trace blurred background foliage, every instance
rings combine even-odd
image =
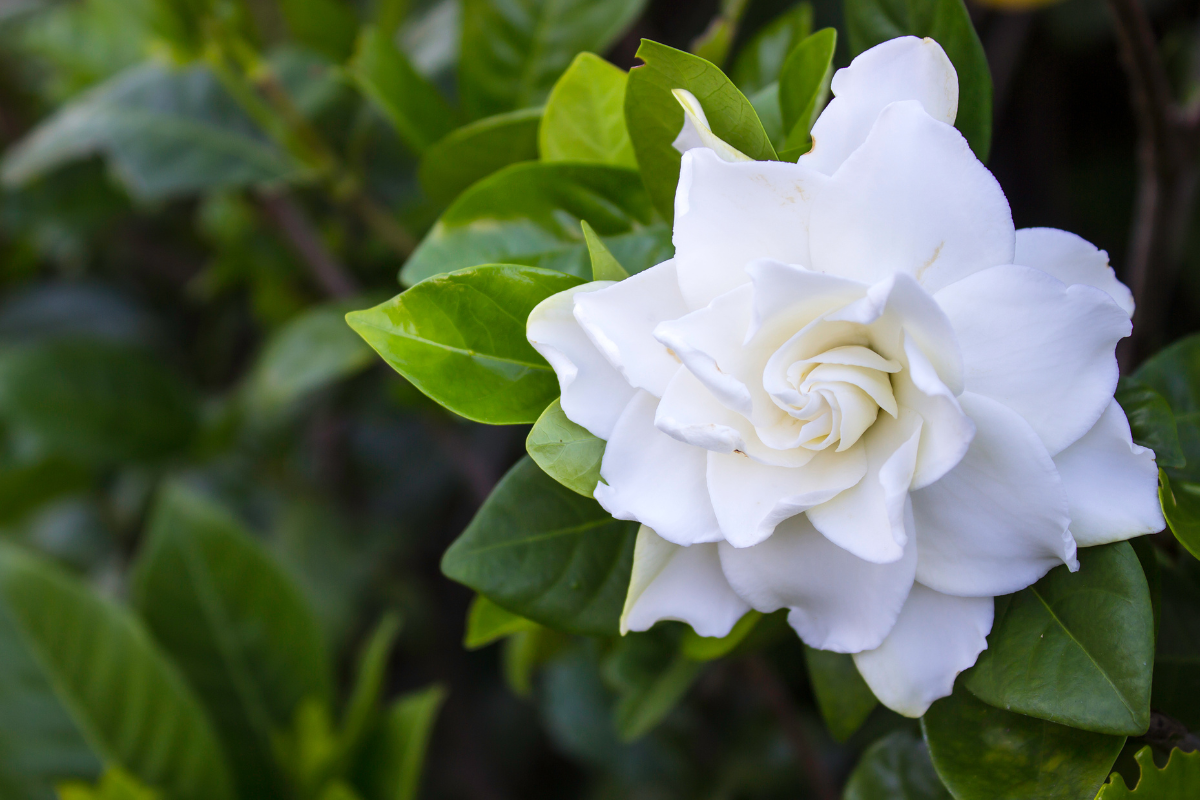
[[[676,625],[619,640],[565,636],[511,616],[441,576],[438,561],[497,481],[524,452],[525,427],[484,427],[450,416],[375,358],[342,317],[394,294],[404,260],[458,193],[502,166],[538,157],[538,109],[578,51],[594,51],[629,69],[641,37],[697,52],[724,67],[748,96],[770,84],[794,41],[822,26],[839,27],[837,65],[850,60],[837,0],[557,0],[0,0],[0,480],[0,796],[9,799],[289,798],[387,800],[411,798],[834,798],[869,745],[868,767],[851,780],[848,798],[898,797],[871,770],[920,747],[916,724],[877,707],[842,665],[805,650],[777,616],[761,621],[728,659]],[[1074,231],[1109,251],[1121,273],[1135,190],[1135,127],[1105,5],[1097,0],[994,1],[970,8],[993,71],[995,128],[990,165],[1008,194],[1017,226],[1047,225]],[[1199,565],[1167,539],[1161,551],[1161,625],[1169,652],[1160,652],[1154,699],[1194,729],[1200,725]],[[1179,98],[1200,88],[1199,10],[1194,0],[1148,0]],[[1192,234],[1168,323],[1172,339],[1200,328],[1200,238]],[[902,796],[946,796],[919,753]],[[1128,752],[1117,765],[1134,779],[1137,768]]]

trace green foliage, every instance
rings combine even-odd
[[[1185,752],[1174,748],[1165,767],[1160,769],[1155,765],[1151,749],[1145,746],[1134,756],[1141,770],[1141,777],[1132,792],[1119,774],[1114,774],[1097,795],[1097,800],[1123,800],[1129,798],[1152,800],[1183,800],[1194,796],[1200,785],[1200,752]]]
[[[511,164],[538,159],[538,136],[543,112],[541,108],[514,111],[485,118],[455,129],[445,137],[425,150],[420,163],[418,177],[425,192],[433,202],[440,206],[448,205],[473,184]]]
[[[362,788],[364,800],[415,800],[419,788],[426,752],[438,712],[446,697],[446,689],[436,684],[401,697],[386,711],[379,726],[364,748],[357,781]]]
[[[795,47],[812,33],[813,8],[809,2],[801,2],[782,14],[765,26],[741,48],[728,75],[743,93],[753,95],[780,79],[786,61]]]
[[[526,448],[529,455],[545,473],[573,491],[590,498],[600,480],[600,467],[606,443],[567,418],[557,398],[542,413],[533,427],[526,441]]]
[[[1157,464],[1161,467],[1181,468],[1187,463],[1180,444],[1176,420],[1172,411],[1165,398],[1151,387],[1132,378],[1121,378],[1115,397],[1127,416],[1135,443],[1155,450]]]
[[[930,759],[928,747],[920,738],[900,729],[877,741],[865,751],[847,782],[843,800],[950,800],[951,796],[939,778]]]
[[[592,269],[591,274],[594,281],[606,280],[619,281],[629,277],[628,273],[585,219],[581,224],[587,246]]]
[[[1200,564],[1185,553],[1177,559],[1170,559],[1165,554],[1159,556],[1159,574],[1161,585],[1160,615],[1153,676],[1152,707],[1175,718],[1192,730],[1200,729]]]
[[[714,660],[730,654],[741,644],[754,629],[762,617],[762,613],[752,610],[741,617],[728,634],[723,637],[704,637],[697,634],[690,627],[684,632],[680,647],[681,653],[688,658],[697,661],[707,661]]]
[[[391,612],[381,619],[362,651],[357,668],[355,681],[344,714],[340,739],[341,763],[338,772],[350,766],[349,761],[358,751],[378,721],[380,704],[383,697],[388,663],[401,627],[400,616]]]
[[[783,128],[786,136],[782,157],[786,160],[792,160],[811,149],[810,129],[823,109],[829,90],[837,41],[837,31],[832,28],[826,28],[809,36],[797,44],[788,56],[782,68],[778,90]]]
[[[1193,335],[1184,338],[1161,350],[1139,367],[1134,376],[1136,380],[1161,394],[1178,417],[1200,411],[1200,335]]]
[[[534,623],[508,611],[497,605],[482,595],[476,595],[469,609],[466,632],[463,644],[467,649],[477,649],[519,632],[533,630],[539,627]]]
[[[622,638],[605,660],[602,667],[606,680],[617,690],[619,698],[613,712],[614,724],[619,740],[627,742],[641,738],[659,724],[677,706],[703,669],[703,664],[678,651],[677,639],[660,628],[641,634],[629,634]]]
[[[78,782],[66,783],[58,786],[59,800],[161,800],[161,795],[143,785],[135,778],[118,767],[111,767],[106,770],[99,783],[94,787]]]
[[[636,169],[637,164],[625,125],[624,102],[627,77],[625,72],[592,53],[580,53],[555,85],[548,98],[539,133],[539,147],[542,160],[596,163]]]
[[[879,703],[859,673],[850,655],[819,650],[805,646],[805,655],[809,676],[821,715],[834,739],[844,742],[859,729]]]
[[[532,693],[534,672],[556,655],[570,639],[566,636],[558,632],[530,622],[530,628],[515,632],[505,640],[503,650],[503,672],[505,680],[510,690],[519,697],[530,697]]]
[[[348,57],[353,47],[358,28],[358,20],[348,0],[279,0],[279,6],[290,30],[296,40],[336,61],[342,61]]]
[[[1193,556],[1200,557],[1200,485],[1185,481],[1171,482],[1166,471],[1160,471],[1160,481],[1159,496],[1166,521],[1176,538]]]

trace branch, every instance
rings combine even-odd
[[[353,277],[329,252],[300,207],[288,193],[280,191],[260,193],[259,197],[264,210],[286,239],[293,250],[308,267],[314,279],[329,296],[336,298],[351,297],[359,292],[359,287]]]

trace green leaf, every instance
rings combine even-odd
[[[832,63],[837,41],[837,29],[825,28],[804,39],[792,51],[784,65],[779,82],[779,94],[783,125],[787,138],[784,146],[786,150],[801,150],[806,153],[811,147],[810,129],[823,108],[828,92],[833,67]]]
[[[278,0],[284,18],[294,38],[301,43],[323,53],[335,61],[343,61],[351,54],[358,31],[358,19],[351,5],[345,0]]]
[[[773,146],[783,147],[785,141],[785,132],[780,104],[779,89],[778,83],[772,83],[748,98]]]
[[[12,428],[22,452],[37,458],[56,455],[85,464],[105,466],[132,460],[158,460],[178,452],[190,442],[196,423],[195,397],[176,376],[147,352],[136,347],[97,340],[45,341],[0,352],[0,418]]]
[[[700,103],[714,133],[736,149],[755,160],[775,160],[777,156],[765,130],[749,101],[717,67],[702,58],[644,39],[636,54],[645,64],[630,70],[626,92],[625,113],[628,129],[646,188],[655,205],[667,220],[673,219],[675,194],[682,155],[672,146],[683,126],[684,112],[671,91],[682,88],[690,91]]]
[[[904,730],[898,730],[875,742],[864,752],[847,783],[843,800],[951,800],[951,796],[936,773],[929,755],[928,747],[920,738]]]
[[[922,727],[936,771],[956,800],[1092,800],[1122,749],[1126,737],[1088,732],[996,708],[980,701],[958,682],[952,696],[936,701],[922,718]]]
[[[1200,411],[1200,334],[1194,334],[1178,341],[1160,351],[1140,366],[1133,376],[1137,381],[1150,387],[1163,396],[1175,414],[1179,416]]]
[[[861,676],[850,655],[820,650],[805,646],[805,653],[807,668],[819,709],[828,729],[835,740],[843,742],[859,729],[877,705],[878,701]]]
[[[1152,707],[1177,719],[1193,731],[1200,730],[1200,564],[1184,553],[1176,560],[1169,559],[1165,554],[1159,553],[1159,573],[1161,582],[1160,623],[1156,647],[1152,701]]]
[[[851,51],[854,56],[886,40],[906,35],[932,38],[942,46],[958,74],[959,90],[958,114],[955,125],[968,141],[979,160],[986,162],[990,149],[992,130],[992,81],[985,53],[962,0],[846,0],[844,7],[846,26]]]
[[[560,652],[570,642],[570,637],[531,622],[532,628],[518,631],[507,638],[503,648],[503,673],[507,684],[513,693],[521,697],[531,696],[533,675],[536,670]]]
[[[436,684],[419,691],[403,696],[390,707],[379,728],[366,745],[359,766],[359,785],[365,800],[414,800],[417,794],[429,740],[440,708],[446,697],[446,689]]]
[[[347,784],[340,780],[336,780],[327,784],[320,795],[320,800],[360,800],[360,796]]]
[[[394,368],[425,394],[453,412],[473,420],[493,424],[531,424],[560,392],[554,372],[526,339],[526,321],[531,310],[545,298],[580,284],[579,279],[559,272],[512,265],[492,264],[435,276],[376,307],[347,314],[347,322]]]
[[[740,50],[729,76],[743,93],[753,95],[781,78],[781,73],[786,60],[796,45],[811,34],[813,21],[813,9],[810,3],[802,2],[780,15],[754,35]]]
[[[16,522],[49,501],[66,494],[85,489],[93,480],[89,470],[71,461],[60,458],[51,457],[30,462],[0,464],[0,525]]]
[[[94,787],[78,782],[65,783],[58,787],[59,800],[161,800],[161,794],[149,788],[116,765],[106,769],[99,783]]]
[[[625,124],[624,103],[627,73],[596,55],[585,52],[579,54],[555,85],[548,98],[539,133],[539,147],[542,161],[562,161],[605,164],[636,169],[637,163]]]
[[[1155,764],[1151,748],[1147,746],[1138,751],[1135,758],[1141,770],[1141,776],[1135,789],[1131,791],[1119,774],[1114,773],[1100,791],[1095,800],[1123,800],[1128,797],[1137,800],[1191,800],[1200,789],[1200,752],[1184,752],[1178,749],[1172,749],[1165,767],[1160,770]]]
[[[681,653],[688,658],[697,661],[706,661],[715,660],[728,654],[738,647],[754,629],[763,616],[760,612],[752,610],[742,616],[725,637],[702,637],[689,627],[683,634],[681,642]]]
[[[387,665],[401,627],[401,620],[398,614],[391,612],[382,617],[368,641],[359,659],[355,683],[345,710],[340,739],[341,750],[346,758],[352,757],[358,750],[376,721],[387,675]]]
[[[971,692],[991,705],[1095,732],[1125,735],[1144,734],[1149,724],[1154,645],[1153,614],[1149,590],[1140,564],[1128,541],[1079,550],[1080,570],[1073,574],[1061,565],[1032,586],[1012,596],[995,620],[985,649],[965,684]]]
[[[436,88],[412,66],[407,57],[398,49],[389,35],[369,25],[362,32],[349,71],[363,93],[387,119],[405,144],[418,156],[454,129],[451,109]]]
[[[567,418],[561,407],[559,399],[555,399],[542,413],[527,437],[526,448],[530,456],[544,472],[568,488],[586,497],[591,497],[600,478],[600,467],[605,448],[605,442]]]
[[[148,539],[135,567],[133,583],[134,602],[146,624],[165,651],[170,653],[205,705],[227,744],[242,793],[255,797],[284,796],[279,774],[272,773],[272,732],[291,723],[301,700],[311,697],[330,703],[332,679],[318,625],[296,587],[237,520],[218,506],[177,484],[166,487],[151,516]]]
[[[530,459],[522,459],[501,481],[462,535],[450,546],[442,560],[442,571],[449,577],[485,595],[512,612],[552,628],[587,635],[615,635],[629,581],[637,523],[613,520],[595,501],[576,494],[543,473]]]
[[[1154,449],[1158,466],[1179,468],[1185,466],[1186,461],[1180,443],[1176,420],[1170,406],[1162,395],[1149,386],[1135,379],[1125,377],[1120,380],[1115,396],[1127,416],[1135,443]]]
[[[1164,515],[1169,527],[1176,538],[1193,556],[1200,558],[1200,485],[1184,481],[1172,482],[1165,471],[1159,470],[1160,479],[1159,496]]]
[[[608,248],[603,241],[587,221],[583,220],[581,224],[588,250],[592,268],[591,272],[593,281],[607,280],[614,281],[624,280],[629,274]]]
[[[580,51],[605,52],[643,10],[647,0],[464,0],[459,84],[463,105],[472,119],[543,103],[554,84]]]
[[[459,128],[425,150],[418,168],[418,175],[422,188],[432,201],[440,206],[446,206],[476,182],[511,164],[539,159],[538,134],[543,112],[541,108],[520,110],[481,119]]]
[[[679,630],[660,627],[651,631],[624,635],[603,662],[602,669],[606,682],[618,691],[619,699],[613,710],[613,721],[619,739],[627,743],[641,738],[655,727],[676,707],[704,667],[704,663],[689,658],[679,651]]]
[[[234,795],[221,750],[208,719],[180,675],[155,646],[143,628],[126,610],[99,598],[58,569],[10,545],[0,544],[0,602],[39,670],[38,684],[52,686],[58,701],[94,752],[106,763],[120,766],[149,786],[162,789],[167,797],[183,800],[230,800]],[[30,733],[45,731],[38,725]]]
[[[652,206],[635,171],[601,164],[516,163],[474,184],[448,208],[405,265],[400,280],[408,286],[437,274],[487,263],[515,263],[552,269],[585,278],[592,273],[579,222],[586,219],[604,239],[616,256],[634,272],[671,257],[670,230],[656,220]]]
[[[468,611],[467,626],[463,644],[465,648],[472,650],[480,648],[518,632],[536,629],[536,624],[497,605],[484,596],[477,593]]]
[[[268,141],[211,73],[201,65],[178,70],[152,63],[129,69],[60,109],[6,153],[0,175],[8,185],[24,185],[67,163],[101,152],[111,159],[115,171],[132,194],[147,201],[210,190],[273,185],[302,177],[302,168],[290,156]]]

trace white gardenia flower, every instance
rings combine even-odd
[[[1108,266],[1106,254],[1073,234],[1045,228],[1015,231],[1002,189],[953,126],[958,96],[957,74],[938,43],[906,36],[878,45],[835,74],[832,100],[813,128],[814,149],[796,164],[751,161],[711,134],[699,103],[685,91],[676,93],[688,113],[677,147],[685,149],[675,203],[674,258],[619,283],[594,282],[548,298],[528,318],[528,337],[559,375],[564,413],[607,443],[595,497],[614,517],[642,522],[621,630],[644,631],[660,619],[683,620],[704,636],[724,636],[746,611],[789,608],[789,622],[809,646],[850,654],[879,700],[900,713],[919,717],[984,650],[993,619],[993,597],[1019,591],[1060,563],[1077,570],[1076,550],[1163,529],[1153,452],[1133,443],[1125,414],[1112,398],[1118,377],[1114,345],[1131,332],[1132,297]]]

